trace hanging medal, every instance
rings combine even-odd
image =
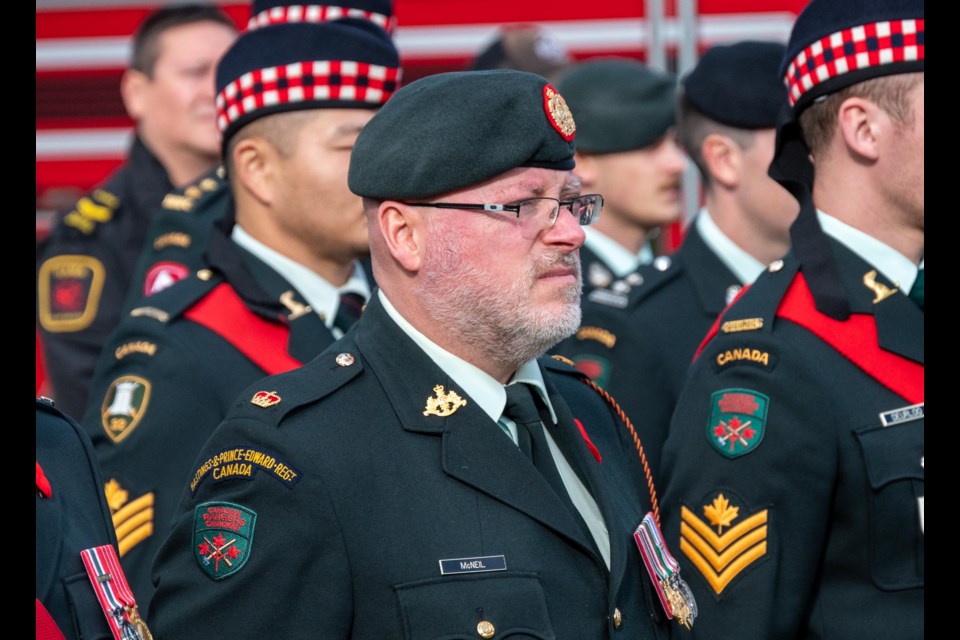
[[[81,557],[94,590],[115,640],[153,640],[149,629],[139,614],[136,602],[118,560],[115,549],[111,544],[81,550]]]
[[[668,619],[674,619],[685,628],[690,629],[699,612],[692,592],[686,582],[681,578],[679,565],[668,549],[654,518],[653,512],[648,512],[635,532],[634,537],[643,560]]]

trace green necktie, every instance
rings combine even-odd
[[[908,295],[921,309],[924,309],[924,269],[920,269],[916,279]]]

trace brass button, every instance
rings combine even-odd
[[[203,281],[208,281],[212,278],[213,274],[211,270],[207,269],[202,269],[197,272],[197,278]]]
[[[619,629],[622,625],[622,614],[619,608],[615,608],[613,615],[613,625],[615,629]]]
[[[349,353],[341,353],[336,356],[335,361],[337,364],[343,367],[347,367],[353,365],[355,361],[355,357]]]
[[[768,265],[768,270],[771,272],[777,272],[783,268],[784,263],[782,259],[777,259]]]
[[[479,636],[486,640],[493,638],[496,632],[494,625],[490,622],[486,620],[481,620],[477,625],[476,629]]]

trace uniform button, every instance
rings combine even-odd
[[[653,267],[659,271],[664,271],[671,266],[672,260],[670,256],[658,256],[653,262]]]
[[[205,281],[209,281],[212,277],[213,274],[211,270],[207,269],[202,269],[197,272],[197,276],[199,280]]]
[[[493,638],[496,632],[494,625],[490,622],[486,620],[481,620],[477,625],[476,629],[479,636],[486,640]]]
[[[644,280],[642,275],[636,272],[628,274],[625,278],[626,282],[632,286],[638,286],[643,284]]]
[[[768,265],[768,270],[771,272],[776,272],[782,269],[784,265],[783,259],[778,259]]]
[[[354,364],[355,358],[352,354],[348,353],[341,353],[336,356],[335,361],[337,364],[343,367],[348,367]]]
[[[619,629],[622,625],[622,614],[619,608],[615,608],[613,615],[613,625],[615,629]]]

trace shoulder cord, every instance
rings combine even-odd
[[[648,491],[651,499],[652,509],[657,526],[660,527],[659,506],[655,487],[642,444],[630,420],[613,397],[593,381],[587,377],[581,377],[582,381],[596,391],[613,409],[624,425],[629,431],[641,461],[646,479]]]

